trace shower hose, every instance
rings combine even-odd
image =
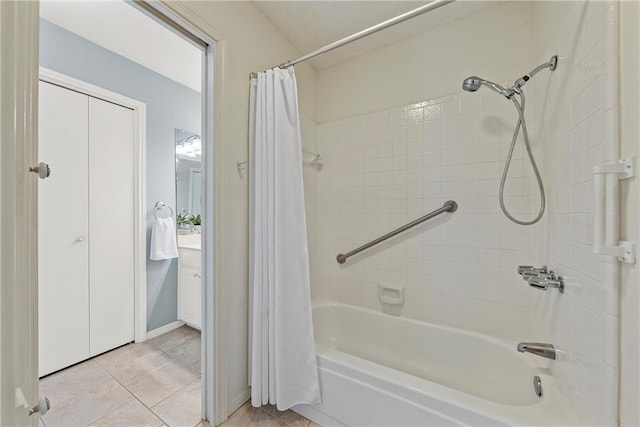
[[[499,203],[502,211],[512,222],[522,225],[532,225],[541,220],[545,210],[545,192],[540,173],[534,158],[531,148],[524,115],[525,103],[524,93],[519,91],[515,93],[520,96],[520,102],[515,99],[515,95],[510,98],[512,100],[519,115],[518,121],[516,125],[507,157],[500,184],[499,195]],[[529,159],[537,181],[540,195],[540,209],[538,215],[533,219],[529,221],[523,221],[516,218],[510,214],[504,202],[504,188],[512,157],[519,133],[521,126],[524,142]]]

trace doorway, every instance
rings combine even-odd
[[[206,308],[212,309],[213,275],[209,272],[209,281],[206,278],[211,263],[202,263],[204,253],[212,250],[200,240],[209,233],[206,224],[213,224],[212,210],[207,208],[207,196],[203,194],[203,211],[196,213],[178,205],[177,184],[177,148],[174,129],[191,129],[198,136],[200,156],[206,160],[206,144],[212,142],[211,130],[202,119],[210,108],[211,101],[202,88],[203,80],[211,83],[208,57],[212,53],[212,44],[199,45],[200,61],[196,67],[183,61],[174,60],[184,68],[195,70],[201,90],[194,96],[180,98],[178,86],[189,88],[189,82],[181,82],[171,91],[171,100],[158,103],[154,97],[146,97],[139,92],[148,89],[158,80],[170,74],[168,80],[180,79],[170,71],[159,73],[148,64],[142,66],[152,71],[145,81],[136,82],[131,70],[123,71],[117,64],[129,62],[129,66],[137,64],[130,57],[123,56],[111,43],[108,36],[106,42],[98,34],[77,34],[81,32],[72,23],[41,21],[41,64],[145,103],[148,112],[146,158],[134,165],[143,175],[143,185],[135,201],[145,207],[141,209],[144,228],[137,234],[138,250],[136,257],[144,258],[144,267],[133,281],[139,280],[139,291],[134,296],[136,313],[132,322],[147,325],[135,334],[136,344],[124,344],[121,348],[102,348],[104,353],[90,350],[87,356],[76,356],[78,364],[60,367],[45,373],[50,374],[41,381],[41,395],[49,394],[53,409],[43,419],[46,425],[87,425],[94,422],[116,422],[121,425],[153,424],[158,420],[169,425],[195,425],[213,412],[200,402],[214,402],[210,395],[199,390],[212,390],[212,369],[209,372],[203,356],[211,345],[200,346],[200,327],[204,336],[213,333],[202,320],[211,316]],[[156,223],[170,223],[175,228],[186,230],[177,223],[185,219],[194,227],[175,236],[175,254],[154,255],[154,238],[159,239],[155,229]],[[153,114],[158,113],[155,105],[172,106],[183,111],[187,110],[185,98],[197,99],[199,111],[190,114],[198,122],[172,121],[172,115],[162,113],[162,125],[171,126],[171,133],[150,123]],[[197,263],[198,291],[194,293],[194,281],[181,283],[179,274],[184,259]],[[77,52],[88,42],[98,46],[93,52],[85,51],[77,57],[60,55],[60,52],[47,49],[47,44],[60,43],[59,45]],[[202,180],[198,186],[193,179],[190,192],[192,198],[197,188],[207,188],[203,181],[213,173],[205,160],[198,175]],[[183,287],[190,287],[190,317],[181,306],[186,300]],[[125,3],[119,5],[149,20],[149,16]],[[83,3],[79,7],[106,7],[105,3]],[[102,396],[99,402],[87,401],[86,396]],[[176,418],[176,415],[197,414],[197,418]],[[82,11],[62,12],[66,18]],[[94,303],[103,306],[109,295]],[[47,7],[54,8],[52,3],[43,8],[43,17],[47,16]],[[147,33],[144,39],[157,41],[157,38]],[[94,199],[100,199],[97,192],[89,190]],[[105,54],[117,55],[101,62]],[[112,172],[118,171],[117,165],[111,162]],[[158,25],[157,15],[151,14],[155,25]],[[40,328],[44,333],[48,324],[41,323]],[[66,311],[74,310],[78,304],[67,307]],[[55,20],[55,12],[48,11],[52,20]],[[62,89],[78,91],[78,89],[59,86]],[[151,90],[157,98],[161,90]],[[184,241],[188,240],[191,247],[185,248]],[[51,58],[64,59],[57,63]],[[100,13],[103,17],[114,13]],[[89,294],[97,293],[89,287]],[[110,207],[121,210],[124,206]],[[162,25],[166,32],[166,19]],[[171,141],[162,145],[158,141]],[[49,302],[40,300],[42,306]],[[193,247],[197,240],[197,252]],[[93,317],[89,314],[89,326]],[[55,174],[56,165],[51,165]],[[96,240],[89,235],[87,240]]]

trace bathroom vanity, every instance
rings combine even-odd
[[[178,264],[178,319],[197,329],[201,329],[202,306],[201,289],[202,280],[201,267],[201,234],[193,233],[195,234],[178,234],[178,247],[179,253]]]

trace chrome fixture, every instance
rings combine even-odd
[[[540,377],[536,375],[533,380],[534,390],[535,394],[539,397],[543,397],[543,391],[541,379]]]
[[[542,343],[536,343],[522,342],[517,345],[517,351],[523,353],[530,353],[542,357],[554,360],[556,359],[556,352],[554,347],[552,344]]]
[[[531,266],[521,265],[520,267],[519,265],[517,270],[518,274],[523,275],[546,273],[548,272],[547,267],[546,265],[541,268],[537,268],[533,266]]]
[[[288,61],[277,66],[282,69],[289,67],[338,48],[370,35],[418,16],[430,11],[454,2],[456,0],[435,0],[402,14],[345,37],[295,59]],[[256,73],[251,73],[250,78],[258,77]]]
[[[529,73],[516,80],[509,88],[505,88],[500,85],[476,76],[471,76],[463,81],[463,90],[470,92],[474,92],[480,89],[481,86],[486,86],[510,100],[515,94],[521,94],[521,89],[533,76],[543,69],[548,68],[553,72],[557,67],[557,63],[558,59],[557,56],[553,56],[548,62],[537,67]]]
[[[470,92],[474,92],[480,89],[481,86],[486,86],[509,99],[513,96],[515,92],[511,89],[507,89],[497,84],[480,78],[476,76],[472,76],[464,80],[463,85],[463,90]]]
[[[564,281],[562,277],[555,274],[552,270],[548,270],[547,266],[543,266],[542,268],[538,268],[531,266],[520,265],[517,270],[524,280],[531,286],[545,291],[549,288],[556,288],[562,293],[564,293]]]
[[[442,207],[423,216],[378,238],[359,247],[345,254],[338,254],[336,258],[339,264],[344,264],[348,258],[354,255],[380,243],[405,231],[427,220],[446,212],[455,212],[458,206],[456,202],[450,199],[449,201],[445,202]]]
[[[554,288],[558,289],[560,293],[564,293],[564,287],[565,287],[563,278],[560,276],[556,276],[553,272],[549,272],[551,273],[538,276],[531,276],[526,279],[529,285],[535,288],[547,291],[548,288]]]
[[[170,214],[169,218],[173,217],[173,209],[168,205],[164,202],[160,201],[158,201],[155,206],[154,209],[154,218],[159,219],[157,212],[165,208],[169,210]]]
[[[510,87],[505,88],[497,84],[481,78],[474,76],[468,78],[463,81],[462,87],[465,91],[474,92],[485,86],[493,90],[503,96],[512,101],[517,111],[519,116],[513,135],[502,176],[499,191],[499,202],[502,212],[512,221],[521,225],[531,225],[537,223],[542,217],[544,213],[546,205],[544,186],[530,146],[529,138],[524,115],[525,105],[525,97],[522,88],[533,76],[543,69],[548,68],[553,72],[557,67],[558,56],[554,56],[547,62],[537,67],[529,73],[516,80]],[[540,196],[540,209],[538,215],[533,219],[528,221],[520,220],[511,215],[504,204],[504,188],[513,153],[521,126],[523,134],[525,147],[538,184]],[[518,102],[515,95],[521,98]]]

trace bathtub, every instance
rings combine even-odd
[[[296,405],[293,410],[323,426],[438,426],[461,425],[488,426],[552,425],[565,426],[580,424],[556,386],[547,366],[553,361],[516,352],[515,344],[477,333],[383,314],[372,310],[328,301],[314,302],[313,316],[322,403],[315,405]],[[535,375],[542,379],[543,397],[535,395],[533,381]]]

